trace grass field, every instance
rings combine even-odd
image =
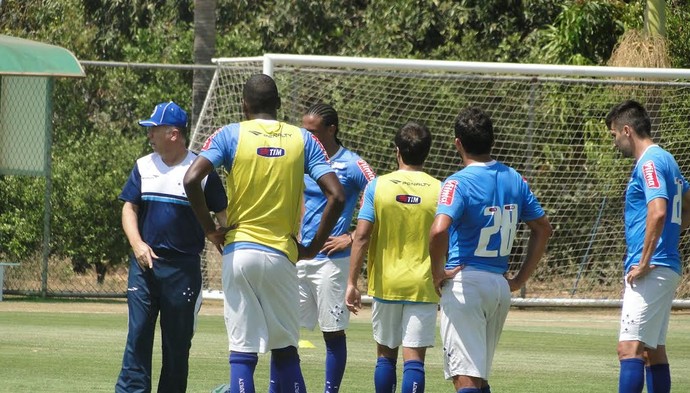
[[[122,301],[102,301],[30,300],[6,297],[0,304],[0,392],[112,392],[119,371],[127,324],[126,304]],[[618,363],[615,352],[618,321],[618,310],[524,310],[512,309],[495,358],[491,383],[493,392],[593,393],[617,391]],[[206,393],[228,379],[227,342],[222,315],[222,304],[208,301],[202,309],[199,326],[191,351],[188,391]],[[375,357],[369,314],[365,311],[353,319],[348,333],[349,361],[341,392],[372,392]],[[674,392],[690,392],[690,311],[677,311],[672,316],[668,344],[672,370]],[[308,390],[312,392],[322,391],[324,349],[320,333],[304,331],[302,337],[315,345],[316,349],[301,349],[302,366]],[[440,343],[428,351],[426,365],[426,392],[453,392],[451,383],[443,379]],[[257,391],[267,391],[268,357],[262,356],[256,371]],[[156,344],[157,350],[154,354],[154,392],[160,365],[160,345]],[[397,378],[401,378],[401,361]]]

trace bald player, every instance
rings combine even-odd
[[[189,200],[209,240],[224,248],[222,280],[224,290],[225,318],[229,341],[230,391],[251,393],[255,391],[253,376],[258,359],[257,353],[271,351],[271,373],[275,390],[286,392],[306,392],[297,350],[299,327],[299,301],[298,282],[295,264],[297,260],[314,258],[321,248],[336,223],[344,205],[344,190],[328,163],[326,154],[316,138],[304,129],[276,120],[281,101],[274,80],[267,75],[257,74],[249,78],[243,89],[243,111],[248,120],[223,126],[207,140],[199,156],[186,173],[184,181]],[[297,240],[305,173],[317,182],[327,200],[319,226],[309,246],[304,248]],[[227,212],[228,228],[215,229],[200,189],[201,179],[218,166],[224,166],[227,172],[226,186],[229,200]]]

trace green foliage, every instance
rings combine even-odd
[[[217,0],[217,56],[239,57],[260,55],[266,52],[451,60],[586,64],[604,64],[624,29],[641,27],[645,1],[595,0],[435,0],[431,1],[413,0]],[[89,263],[117,264],[122,258],[124,237],[120,232],[119,203],[115,199],[135,158],[144,152],[143,137],[136,120],[148,114],[155,103],[172,99],[191,110],[192,72],[87,66],[85,80],[56,80],[54,96],[54,147],[53,252],[71,258],[86,258]],[[74,52],[78,59],[157,63],[192,63],[194,0],[9,0],[0,2],[0,33],[60,45]],[[4,176],[0,178],[0,253],[17,257],[34,254],[42,241],[44,178]],[[690,68],[690,30],[686,29],[690,14],[690,3],[680,0],[667,1],[669,46],[674,67]],[[600,124],[586,123],[573,128],[572,138],[588,141],[584,152],[545,150],[537,157],[539,170],[550,171],[550,158],[572,156],[594,166],[608,159],[594,135]],[[403,106],[383,115],[377,102],[358,102],[337,91],[350,86],[334,85],[331,91],[319,92],[345,111],[371,116],[385,116],[389,124],[398,125],[407,120]],[[611,103],[598,103],[588,108],[571,108],[558,91],[548,95],[555,107],[549,114],[561,122],[579,122],[576,114],[589,112],[593,118],[602,118],[602,109]],[[446,102],[458,107],[468,104],[465,99],[440,88],[428,99],[428,125],[435,129],[447,129],[448,119],[434,113],[435,103]],[[405,81],[381,88],[380,100],[422,88],[423,81]],[[356,146],[352,148],[369,151],[369,157],[390,155],[389,146]],[[668,142],[681,149],[688,137],[681,132],[663,133]],[[313,86],[305,86],[302,103],[306,105],[315,98]],[[504,106],[522,104],[510,100],[512,92],[497,92],[491,100],[506,96]],[[378,133],[384,141],[394,128],[366,131]],[[353,119],[350,129],[363,132],[358,119]],[[546,128],[551,119],[536,119]],[[375,168],[383,172],[393,168]],[[603,177],[599,182],[614,181]],[[297,113],[304,108],[292,108]]]
[[[181,43],[186,43],[189,50],[189,43],[180,39],[179,35],[190,30],[190,25],[193,20],[193,13],[191,9],[192,2],[187,0],[166,1],[160,0],[153,1],[135,0],[82,0],[85,13],[90,16],[89,22],[98,32],[91,44],[96,51],[96,59],[114,61],[139,61],[129,57],[132,47],[143,46],[149,56],[153,54],[163,57],[158,62],[165,62],[167,50],[158,51],[162,48],[173,52],[180,49],[176,46]],[[142,38],[149,38],[152,42],[148,43],[142,44]],[[192,60],[188,49],[184,59]],[[165,42],[165,46],[160,46],[160,41]],[[151,62],[150,58],[146,61]]]
[[[554,22],[541,32],[540,42],[542,43],[538,57],[552,63],[563,64],[588,65],[603,64],[608,58],[619,37],[624,31],[624,24],[621,17],[625,14],[626,6],[621,1],[600,0],[584,1],[576,0],[563,4],[561,13],[557,16]]]
[[[140,147],[117,133],[111,130],[82,138],[70,139],[63,148],[55,149],[54,169],[54,187],[56,191],[53,195],[53,253],[72,259],[75,271],[83,273],[88,265],[94,265],[99,271],[98,279],[101,283],[105,272],[104,265],[116,265],[124,261],[129,250],[129,245],[121,230],[120,219],[122,204],[117,197],[128,175],[128,171],[140,151]]]
[[[40,249],[43,238],[43,226],[45,183],[43,178],[20,176],[0,176],[0,216],[0,256],[5,255],[13,260],[17,260]]]
[[[690,2],[683,0],[673,0],[668,2],[667,21],[667,43],[672,64],[676,68],[690,68],[690,26],[687,25],[690,20]]]
[[[535,31],[551,21],[557,12],[556,1],[550,0],[523,1],[503,0],[493,1],[466,0],[455,3],[446,3],[440,13],[444,19],[442,34],[446,41],[445,45],[434,53],[439,57],[462,60],[487,61],[510,61],[514,62],[525,56],[529,48],[527,44]]]

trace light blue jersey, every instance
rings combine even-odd
[[[662,233],[650,261],[650,265],[666,266],[681,274],[681,262],[678,248],[679,244],[681,223],[682,195],[690,189],[689,184],[681,174],[677,163],[672,155],[657,145],[648,147],[637,162],[632,172],[625,194],[625,231],[627,250],[624,266],[626,274],[631,267],[638,264],[641,257],[645,235],[647,212],[647,204],[654,199],[663,198],[667,200],[667,213]]]
[[[376,175],[367,163],[356,154],[343,147],[338,150],[330,159],[331,167],[335,172],[345,191],[346,199],[345,206],[330,236],[338,236],[348,232],[359,196],[366,186]],[[301,241],[305,246],[309,246],[318,228],[327,200],[317,183],[311,177],[304,175],[305,186],[304,197],[305,210],[301,230]],[[350,248],[333,253],[329,257],[323,253],[319,253],[315,259],[336,258],[346,257],[350,255]]]
[[[515,237],[518,223],[522,221],[530,221],[542,217],[545,213],[528,185],[517,171],[499,162],[493,161],[486,163],[474,163],[452,175],[445,181],[440,195],[436,215],[445,214],[453,219],[449,231],[449,251],[446,270],[462,265],[476,269],[502,274],[507,271],[509,257]]]

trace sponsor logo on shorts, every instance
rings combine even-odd
[[[370,181],[376,177],[376,175],[372,168],[370,167],[366,161],[362,160],[358,160],[357,163],[358,166],[367,181]]]
[[[441,190],[439,197],[439,205],[451,206],[452,205],[456,187],[457,187],[458,183],[456,180],[451,180],[446,182]]]
[[[650,160],[644,163],[642,167],[643,174],[646,185],[649,188],[659,188],[660,186],[655,167],[654,162]]]
[[[401,194],[396,196],[396,201],[400,203],[407,204],[418,204],[420,203],[422,198],[418,196],[406,194]]]
[[[257,149],[257,155],[264,157],[274,158],[275,157],[281,157],[285,155],[285,149],[281,148],[269,147],[260,147],[258,148]]]

